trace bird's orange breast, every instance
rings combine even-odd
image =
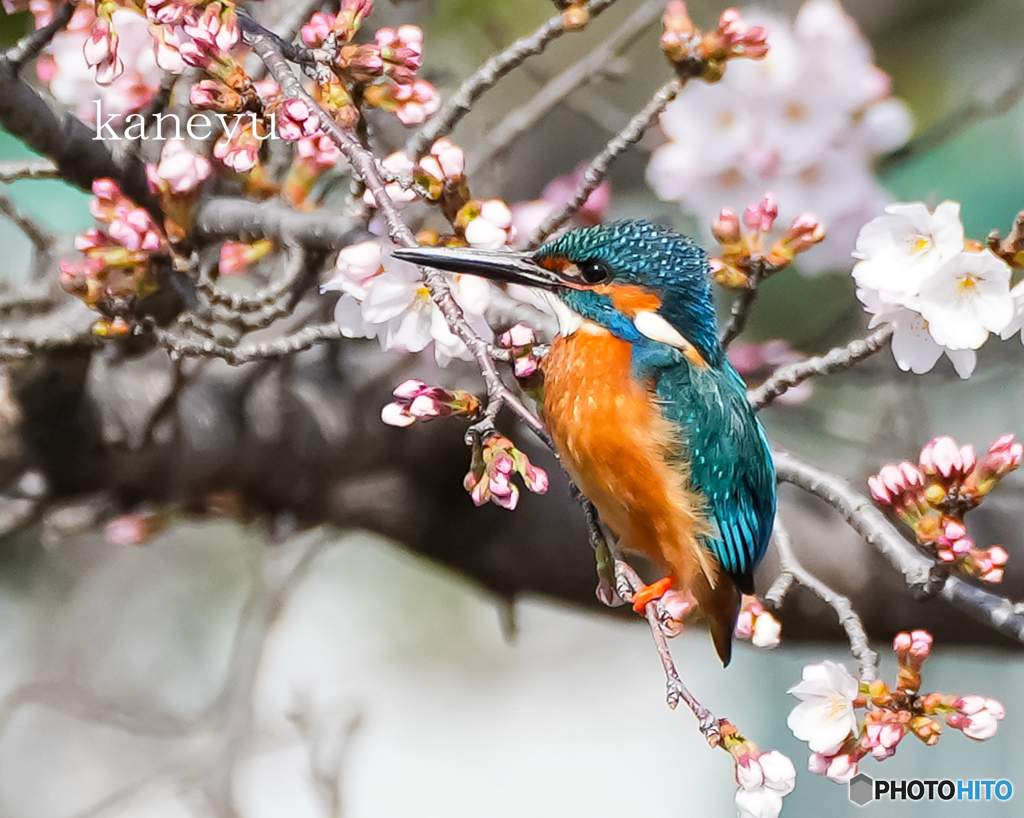
[[[707,552],[699,545],[697,537],[708,532],[701,498],[687,487],[687,475],[675,430],[663,416],[651,392],[632,378],[632,346],[596,325],[588,324],[570,336],[557,338],[544,362],[544,415],[564,465],[626,549],[640,552],[676,576],[679,587],[694,591],[715,583],[715,567]]]

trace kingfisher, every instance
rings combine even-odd
[[[746,384],[729,362],[719,339],[707,254],[691,239],[640,219],[571,230],[529,254],[461,247],[395,248],[395,257],[450,272],[466,273],[538,289],[553,308],[559,331],[542,363],[543,387],[542,415],[564,468],[592,502],[624,551],[642,554],[662,570],[664,578],[637,591],[632,604],[638,612],[670,589],[692,594],[709,626],[718,657],[729,665],[732,636],[744,593],[753,594],[753,572],[767,549],[776,507],[776,482],[770,448],[763,428],[746,397]]]

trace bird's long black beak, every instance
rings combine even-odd
[[[395,248],[391,253],[398,259],[454,273],[467,273],[502,282],[521,284],[550,290],[566,285],[559,276],[536,263],[531,255],[499,250],[488,250],[469,247],[414,247],[410,248]]]

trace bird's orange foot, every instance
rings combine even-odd
[[[643,614],[645,608],[648,603],[660,598],[668,591],[672,588],[675,583],[675,577],[670,575],[649,585],[642,587],[634,594],[632,604],[633,610],[638,613]]]

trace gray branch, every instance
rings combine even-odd
[[[929,596],[936,593],[972,618],[1018,642],[1024,643],[1024,610],[1007,599],[972,585],[954,575],[944,579],[933,571],[934,563],[907,541],[868,497],[856,491],[848,481],[802,461],[785,452],[775,452],[774,458],[779,481],[790,483],[817,496],[842,513],[849,524],[902,574],[911,591],[921,596]]]

